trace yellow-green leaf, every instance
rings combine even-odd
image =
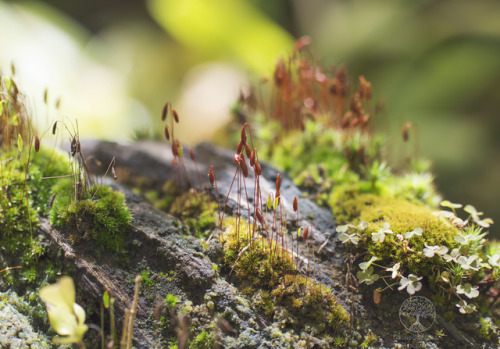
[[[19,152],[21,152],[23,148],[23,140],[21,134],[18,134],[18,148]]]

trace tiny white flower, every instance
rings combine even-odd
[[[359,235],[355,233],[349,234],[343,233],[341,234],[340,234],[338,238],[344,244],[349,242],[355,245],[357,245],[360,239]]]
[[[402,290],[406,287],[408,294],[412,295],[417,291],[419,291],[422,287],[422,283],[418,281],[420,280],[424,277],[417,277],[419,276],[413,274],[409,274],[408,278],[407,278],[403,276],[400,281],[400,285],[401,285],[398,289],[398,290]]]
[[[410,232],[408,232],[404,233],[404,237],[407,239],[409,239],[415,235],[422,236],[423,230],[422,228],[418,227],[417,228]]]
[[[471,287],[473,286],[469,283],[466,283],[464,286],[460,285],[457,286],[457,294],[464,294],[470,299],[478,297],[479,295],[478,287]]]
[[[377,232],[372,233],[372,239],[373,241],[382,243],[385,239],[385,235],[388,234],[393,234],[393,232],[389,229],[390,227],[389,223],[385,222],[380,230]]]
[[[400,262],[397,262],[393,267],[385,269],[387,270],[385,271],[391,271],[392,273],[392,279],[396,278],[399,274]]]
[[[445,254],[448,252],[448,248],[445,246],[432,246],[424,245],[426,246],[423,251],[424,256],[431,258],[436,254],[440,255],[440,256]]]
[[[499,267],[500,265],[500,254],[498,253],[491,256],[488,256],[488,260],[489,264],[493,267]]]
[[[468,314],[473,312],[476,311],[476,307],[474,304],[470,304],[469,306],[465,300],[461,300],[456,306],[458,307],[460,312],[463,314]]]

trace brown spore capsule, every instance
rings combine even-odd
[[[277,175],[276,184],[276,191],[279,192],[281,185],[281,175],[279,174]]]
[[[303,236],[303,241],[306,241],[308,237],[309,231],[309,226],[307,226],[304,231]]]
[[[177,111],[175,109],[171,109],[174,120],[177,123],[179,123],[179,117]]]
[[[214,167],[212,166],[210,166],[208,176],[209,180],[211,185],[214,186],[215,184],[215,178]]]
[[[244,147],[245,145],[245,151],[248,158],[250,158],[252,152],[250,147],[247,142],[246,144],[245,142]]]
[[[405,143],[406,142],[409,140],[409,131],[412,126],[412,123],[410,122],[408,122],[404,124],[402,130],[402,137]]]
[[[244,144],[247,140],[247,136],[246,133],[245,128],[247,124],[244,124],[241,130],[241,140]]]
[[[260,165],[258,161],[259,160],[255,160],[255,174],[258,176],[262,175],[262,170]]]
[[[236,151],[237,154],[241,154],[243,145],[243,141],[241,140],[240,140],[237,146]]]
[[[294,212],[297,212],[298,210],[298,203],[297,198],[295,195],[293,202],[293,208]]]
[[[170,134],[169,129],[167,124],[164,129],[164,133],[167,140],[170,140]]]
[[[59,121],[55,121],[52,128],[52,134],[55,135],[57,128],[57,122]]]
[[[164,121],[165,121],[168,113],[168,108],[170,104],[168,101],[164,106],[162,112],[162,116],[161,120]]]
[[[40,140],[36,134],[35,136],[35,140],[34,144],[35,152],[38,153],[40,148]]]
[[[249,155],[250,165],[253,167],[255,164],[255,156],[256,148],[254,148],[253,152],[252,150],[250,157]]]
[[[263,225],[264,225],[264,218],[259,208],[258,210],[257,208],[256,212],[256,216],[259,222]]]
[[[248,170],[245,159],[241,156],[240,157],[240,162],[239,162],[241,167],[244,178],[248,178]]]

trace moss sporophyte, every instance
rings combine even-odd
[[[486,230],[494,221],[481,217],[482,213],[469,204],[464,209],[466,217],[459,217],[456,211],[463,206],[441,199],[435,188],[427,162],[420,158],[416,130],[412,123],[406,123],[402,128],[403,142],[415,142],[414,159],[406,173],[400,170],[398,176],[382,158],[382,138],[373,134],[371,123],[378,111],[372,100],[372,86],[363,76],[359,77],[357,90],[350,81],[345,68],[326,68],[319,65],[306,44],[299,44],[288,60],[279,60],[271,84],[272,101],[266,101],[252,91],[246,95],[242,94],[235,110],[258,126],[254,136],[259,144],[260,156],[284,171],[320,205],[329,206],[340,225],[337,229],[338,239],[346,248],[347,288],[354,290],[358,284],[374,285],[374,298],[379,304],[384,290],[397,290],[413,295],[427,286],[437,299],[444,299],[443,305],[462,314],[482,309],[485,315],[498,313],[498,297],[492,307],[479,307],[490,300],[500,282],[498,264],[500,253],[497,245],[486,240]],[[440,204],[450,211],[438,211]]]

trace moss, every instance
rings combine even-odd
[[[290,254],[274,242],[269,242],[266,238],[257,237],[251,241],[248,224],[241,219],[239,223],[239,229],[236,229],[236,219],[233,218],[225,222],[226,230],[224,237],[225,261],[236,273],[238,277],[246,283],[252,283],[256,305],[262,309],[267,316],[272,316],[276,306],[283,306],[292,314],[298,317],[304,317],[317,324],[328,324],[331,329],[346,323],[349,319],[347,312],[338,304],[331,290],[322,284],[302,275],[296,275],[296,266]]]
[[[124,252],[124,244],[123,235],[129,226],[131,219],[131,215],[125,203],[125,199],[122,193],[117,192],[106,186],[96,186],[81,192],[78,202],[74,200],[75,192],[74,186],[71,179],[64,179],[54,186],[54,191],[56,195],[50,215],[51,222],[54,226],[65,229],[72,232],[74,241],[90,238],[96,240],[99,245],[105,249],[116,252]]]
[[[207,349],[212,348],[214,347],[214,343],[213,334],[211,334],[205,331],[203,331],[197,335],[193,340],[189,342],[189,347],[195,349]]]
[[[480,317],[479,322],[480,326],[479,331],[479,337],[484,340],[489,341],[491,341],[495,339],[498,340],[499,336],[499,329],[493,322],[491,318],[487,317]]]
[[[224,237],[225,262],[233,267],[238,277],[247,280],[252,284],[264,288],[271,289],[280,283],[283,274],[294,272],[296,268],[291,256],[283,250],[274,241],[270,243],[267,239],[261,238],[253,239],[250,244],[250,228],[248,224],[241,219],[237,230],[236,219],[232,218],[225,221],[226,233]],[[245,248],[245,253],[240,252]]]
[[[341,306],[337,304],[336,300],[332,293],[332,290],[318,282],[301,275],[285,275],[282,283],[271,292],[275,303],[286,307],[289,312],[298,316],[304,316],[315,323],[320,324],[326,322],[329,326],[334,328],[340,324],[349,322],[349,316]]]
[[[174,307],[179,301],[178,297],[172,294],[167,294],[166,298],[165,299],[165,303],[167,306]]]
[[[401,261],[402,269],[417,275],[427,275],[435,265],[444,265],[444,261],[437,255],[433,258],[426,258],[419,254],[405,251],[399,244],[395,243],[396,235],[412,231],[417,228],[423,228],[422,236],[414,236],[409,241],[409,247],[415,251],[422,251],[426,245],[433,246],[447,246],[450,250],[458,245],[454,238],[459,231],[444,220],[438,218],[427,208],[421,205],[413,204],[406,200],[390,197],[381,197],[371,194],[361,194],[347,187],[347,190],[338,189],[332,196],[331,205],[338,223],[343,224],[349,223],[356,224],[362,221],[370,223],[368,227],[362,234],[362,242],[358,247],[367,250],[372,255],[382,258],[381,264],[391,265]],[[379,230],[384,222],[389,223],[394,235],[387,235],[383,243],[376,243],[372,241],[371,234]]]
[[[261,126],[257,133],[262,144],[259,154],[278,168],[288,172],[289,176],[293,179],[295,184],[304,187],[320,189],[328,187],[324,181],[336,184],[355,182],[362,176],[361,172],[364,165],[379,157],[381,140],[360,132],[348,132],[327,127],[324,122],[307,120],[303,130],[296,130],[283,134],[282,129],[272,123],[268,123]]]
[[[150,277],[150,272],[146,270],[142,270],[140,274],[141,274],[141,284],[146,288],[148,288],[152,286],[153,285],[153,281]]]
[[[199,237],[207,237],[213,230],[216,226],[218,220],[217,207],[217,203],[209,201],[208,196],[203,192],[199,192],[192,189],[187,192],[175,198],[170,208],[170,213],[181,219],[192,231],[192,232]]]

